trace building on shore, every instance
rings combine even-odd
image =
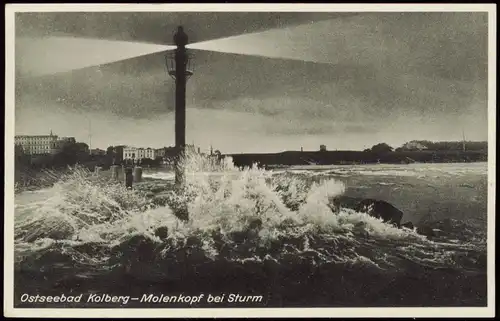
[[[65,143],[76,143],[75,137],[59,137],[55,135],[51,131],[49,135],[15,135],[15,145],[22,150],[23,153],[27,155],[41,155],[54,154],[61,150]]]
[[[124,146],[122,153],[123,161],[128,162],[138,163],[143,159],[149,159],[156,160],[161,159],[162,164],[173,164],[175,158],[177,154],[176,147],[165,147],[156,149],[154,148],[141,148],[129,146]],[[193,154],[201,154],[200,148],[195,146],[194,144],[186,144],[185,149],[186,153]]]
[[[149,148],[140,148],[128,146],[127,146],[123,148],[123,160],[129,160],[138,161],[145,158],[154,159],[161,157],[163,158],[165,155],[165,148],[156,149],[148,147]]]

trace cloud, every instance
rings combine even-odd
[[[306,137],[304,143],[316,145],[315,140],[327,140],[340,147],[349,140],[352,146],[363,146],[370,140],[434,139],[456,136],[452,125],[460,125],[478,137],[486,137],[487,109],[487,28],[486,13],[368,13],[293,26],[284,23],[282,28],[263,31],[257,27],[256,16],[244,16],[249,22],[247,34],[224,40],[207,41],[213,48],[235,53],[194,50],[195,75],[189,79],[187,89],[188,123],[188,137],[202,141],[212,136],[229,148],[268,148],[287,145],[286,140],[295,143]],[[103,144],[112,144],[110,137],[122,141],[163,143],[171,140],[174,103],[174,81],[166,74],[164,53],[157,53],[99,66],[36,78],[23,77],[19,71],[16,81],[16,127],[23,131],[33,127],[46,127],[48,123],[34,126],[43,113],[53,121],[63,121],[61,111],[80,116],[68,117],[79,123],[84,115],[109,121],[101,126],[111,128],[100,133]],[[96,14],[86,23],[78,17],[82,35],[134,40],[150,40],[160,35],[141,38],[153,25],[162,26],[157,17],[143,19],[139,13],[125,19],[110,15],[110,32]],[[215,15],[209,18],[211,31],[204,35],[205,39],[212,39],[218,26],[222,34],[233,35],[243,24],[223,30],[228,17]],[[71,27],[64,18],[50,29],[49,18],[40,29],[78,33],[80,29]],[[123,24],[136,26],[123,35],[118,31]],[[274,15],[269,25],[280,26]],[[145,21],[142,27],[138,28],[139,21]],[[34,64],[37,56],[30,54]],[[36,33],[28,28],[24,33]]]
[[[460,80],[485,79],[487,70],[487,13],[398,13],[368,13],[342,19],[334,19],[270,30],[192,44],[191,48],[203,50],[323,63],[338,65],[353,65],[373,67],[380,69],[389,68],[399,72],[407,72]]]
[[[300,24],[312,21],[352,16],[357,13],[317,12],[26,12],[16,14],[16,36],[31,36],[44,37],[62,33],[87,38],[151,43],[156,44],[172,44],[173,35],[178,25],[183,25],[190,38],[190,43],[220,38],[274,28]]]

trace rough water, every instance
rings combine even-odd
[[[439,164],[303,167],[267,171],[256,168],[236,169],[229,160],[217,166],[193,154],[186,161],[186,190],[178,194],[172,190],[172,173],[157,172],[144,173],[145,181],[128,190],[122,184],[94,178],[91,174],[78,169],[63,177],[52,187],[32,192],[22,192],[15,196],[15,303],[17,307],[223,307],[262,307],[475,306],[486,306],[486,210],[487,164]],[[126,304],[85,302],[77,303],[27,303],[19,300],[25,292],[31,295],[98,294],[141,296],[145,294],[184,295],[227,295],[223,303],[159,303],[130,301]],[[341,194],[382,199],[390,202],[404,212],[403,222],[411,221],[422,230],[433,231],[425,235],[414,230],[396,228],[366,214],[343,208],[337,215],[332,212],[330,198]],[[227,298],[231,293],[246,296],[263,296],[259,302],[230,302]],[[189,222],[180,221],[174,214],[176,204],[187,203]]]

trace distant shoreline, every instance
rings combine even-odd
[[[255,163],[265,167],[308,165],[352,165],[375,164],[395,164],[430,163],[456,163],[479,162],[487,162],[488,158],[487,151],[458,151],[454,150],[438,151],[398,151],[382,153],[378,153],[367,151],[287,151],[279,153],[252,153],[230,154],[224,155],[232,158],[235,166],[241,167],[250,166]]]

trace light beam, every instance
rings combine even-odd
[[[334,30],[339,30],[340,25],[345,22],[341,19],[333,19],[331,20],[321,21],[289,27],[272,29],[260,32],[251,33],[216,39],[190,44],[186,47],[192,49],[237,54],[283,59],[297,60],[311,62],[337,64],[343,55],[336,54],[332,55],[332,48],[342,49],[342,43],[344,36]]]
[[[41,76],[76,70],[88,67],[112,63],[118,61],[169,50],[175,49],[175,46],[135,42],[91,39],[63,36],[65,37],[27,38],[22,38],[16,39],[16,68],[20,73],[21,76]]]

